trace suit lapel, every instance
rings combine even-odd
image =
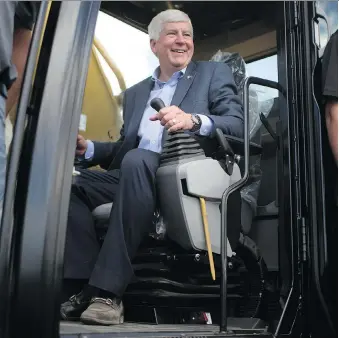
[[[135,99],[133,110],[129,124],[128,128],[126,131],[126,138],[115,157],[110,165],[109,170],[116,169],[120,168],[121,161],[127,152],[135,147],[137,142],[137,135],[141,119],[145,110],[148,99],[152,88],[153,82],[151,78],[149,78],[144,81],[136,88]]]
[[[144,112],[146,107],[147,101],[148,101],[153,84],[152,78],[148,78],[140,85],[136,92],[134,107],[132,117],[128,131],[128,133],[131,137],[132,138],[136,140],[137,134],[138,129]]]
[[[187,67],[186,71],[184,75],[179,81],[176,88],[174,95],[171,102],[171,105],[180,106],[180,105],[187,93],[189,89],[193,82],[194,78],[196,74],[195,67],[196,69],[196,63],[192,62],[187,66]]]

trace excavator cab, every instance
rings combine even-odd
[[[258,337],[335,336],[334,317],[328,310],[333,297],[328,297],[323,277],[324,270],[332,268],[328,245],[325,195],[320,112],[321,94],[314,84],[320,81],[320,74],[314,71],[322,47],[317,40],[316,28],[325,17],[314,2],[225,2],[54,1],[41,3],[15,118],[15,125],[8,163],[5,199],[0,231],[0,336],[5,338],[32,337],[208,337]],[[153,15],[169,7],[182,9],[190,15],[195,31],[195,59],[226,62],[231,68],[244,105],[244,139],[239,139],[217,132],[215,138],[205,139],[181,133],[170,135],[164,146],[157,178],[159,198],[152,231],[145,239],[132,262],[135,274],[124,295],[125,324],[108,327],[97,327],[59,321],[60,300],[67,216],[74,164],[75,140],[78,130],[89,139],[116,140],[121,123],[121,93],[113,93],[103,71],[101,59],[105,60],[116,75],[118,84],[122,91],[128,86],[111,57],[94,37],[99,11],[103,12],[144,33]],[[112,205],[104,205],[93,211],[97,226],[98,242],[102,241]],[[131,59],[134,66],[141,67],[140,52],[135,50]],[[122,30],[109,30],[109,43],[114,35],[121,36]],[[104,116],[100,120],[98,111],[104,111]],[[120,41],[115,50],[123,50]]]

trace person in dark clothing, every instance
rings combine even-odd
[[[325,117],[328,137],[330,145],[336,164],[338,164],[338,29],[330,38],[324,52],[322,64],[323,68],[322,73],[322,90],[325,106]]]
[[[327,303],[332,321],[335,322],[337,318],[338,272],[338,244],[337,240],[338,236],[338,160],[338,30],[330,38],[325,49],[322,61],[322,88],[323,105],[322,109],[323,113],[322,120],[323,144],[323,158],[326,210],[326,228],[327,246],[326,248],[328,256],[327,264],[321,272],[321,283],[324,291],[325,299],[329,300]]]

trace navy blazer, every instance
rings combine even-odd
[[[238,94],[231,69],[225,63],[206,61],[199,62],[191,62],[188,66],[184,75],[178,82],[171,104],[180,107],[185,113],[200,114],[204,114],[213,120],[215,128],[220,128],[226,134],[243,138],[243,108],[241,100]],[[120,132],[121,135],[119,140],[115,142],[94,142],[94,156],[90,165],[95,165],[99,164],[102,168],[110,170],[119,168],[124,155],[130,150],[138,146],[138,130],[153,84],[151,76],[128,89],[124,92],[123,115],[124,123]],[[210,137],[214,137],[213,132]]]

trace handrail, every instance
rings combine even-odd
[[[227,333],[227,255],[227,203],[229,195],[245,185],[249,176],[249,131],[249,86],[254,84],[278,90],[284,94],[284,90],[279,83],[272,81],[255,77],[249,77],[245,80],[244,89],[244,173],[241,179],[226,189],[222,195],[221,210],[221,279],[220,283],[221,295],[221,309],[220,332],[223,333]]]

